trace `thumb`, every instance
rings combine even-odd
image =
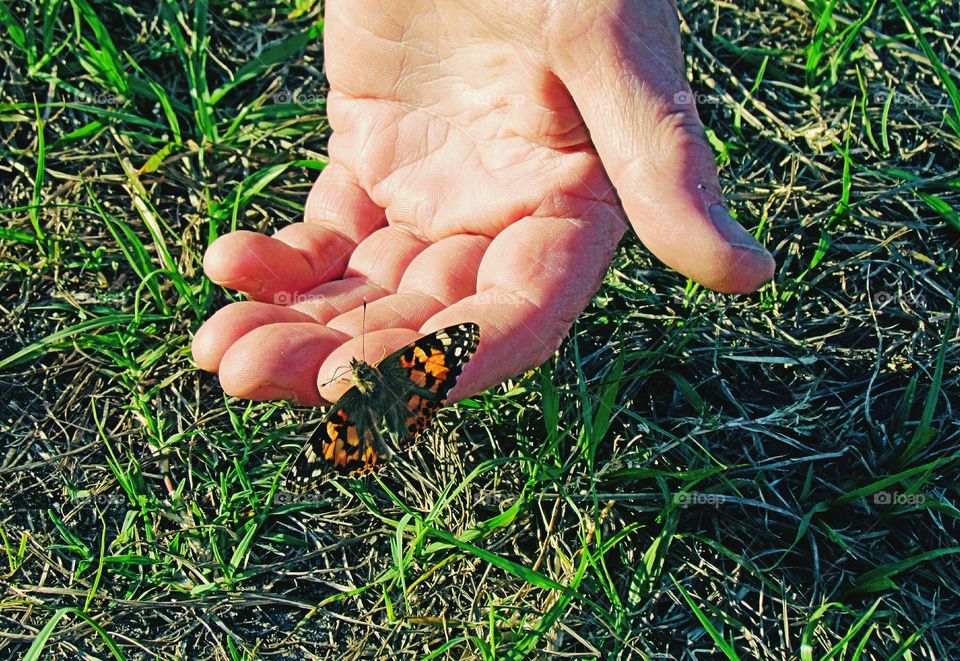
[[[718,181],[716,165],[684,73],[676,9],[671,2],[614,3],[599,1],[591,12],[556,16],[557,34],[574,35],[553,41],[554,68],[580,110],[605,169],[617,191],[630,222],[643,243],[669,266],[709,288],[726,293],[742,293],[754,291],[773,277],[775,263],[771,255],[729,215]]]

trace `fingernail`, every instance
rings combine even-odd
[[[244,277],[228,281],[224,281],[220,283],[223,287],[249,294],[256,294],[262,291],[264,286],[261,280],[254,278]]]
[[[767,253],[766,249],[732,217],[724,205],[717,203],[712,203],[708,209],[709,214],[714,225],[721,235],[731,246]]]

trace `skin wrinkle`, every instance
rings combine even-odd
[[[479,2],[467,2],[462,5],[490,34],[503,35],[502,25],[507,24],[515,25],[519,28],[508,33],[509,41],[526,47],[545,51],[546,43],[537,35],[539,26],[546,26],[550,3],[538,3],[535,7],[526,6],[520,7],[512,4],[500,5],[486,1]],[[502,11],[505,6],[511,10],[507,12]]]
[[[430,148],[429,137],[425,149],[418,158],[412,159],[409,163],[395,166],[389,175],[380,181],[371,191],[371,198],[383,207],[390,222],[406,226],[412,226],[421,235],[421,239],[428,237],[436,239],[428,223],[421,219],[422,216],[429,216],[430,210],[425,208],[422,198],[411,205],[414,210],[413,214],[398,213],[398,209],[404,207],[397,200],[394,191],[398,189],[417,190],[418,186],[407,182],[416,181],[417,169],[421,167],[424,160],[441,149],[446,140],[442,140],[436,147]],[[420,214],[416,212],[422,210]]]
[[[561,110],[554,110],[543,115],[538,129],[533,130],[543,137],[537,142],[541,146],[559,150],[580,149],[590,146],[589,133],[581,120],[569,128],[562,130],[564,115]],[[522,137],[528,137],[524,133]]]
[[[375,127],[375,123],[395,124],[385,117],[386,122],[378,122],[379,118],[374,118],[374,125],[370,129],[367,136],[362,140],[356,153],[356,164],[351,165],[361,185],[368,193],[371,199],[381,207],[386,208],[386,205],[380,203],[377,199],[376,188],[385,177],[389,176],[389,172],[384,172],[382,168],[370,165],[385,160],[391,161],[395,160],[396,129],[383,132]],[[380,156],[386,152],[384,145],[392,145],[394,151],[390,157]],[[334,145],[330,144],[331,155],[334,155]],[[373,143],[375,133],[378,137],[377,142]],[[395,138],[391,141],[385,133]]]
[[[591,196],[579,196],[573,193],[561,194],[557,193],[550,201],[548,206],[546,199],[529,217],[567,217],[562,211],[578,208],[580,205],[557,202],[560,200],[583,200],[589,204],[587,212],[581,215],[585,218],[593,214],[597,206],[605,207],[620,220],[623,215],[619,209],[619,205],[614,201]],[[627,229],[625,218],[622,223],[625,229]],[[612,185],[609,190],[613,193]]]
[[[351,255],[357,244],[372,233],[386,224],[386,218],[382,210],[374,206],[366,192],[356,184],[356,176],[342,164],[332,161],[324,171],[336,177],[327,188],[313,186],[305,208],[305,224],[316,225],[341,237],[353,248],[347,253]]]
[[[370,197],[372,197],[376,200],[377,195],[376,192]],[[386,203],[384,203],[384,206],[390,206]],[[441,118],[438,116],[437,115],[438,119],[444,119],[446,118]],[[442,147],[438,147],[438,149],[440,148]],[[482,155],[481,155],[481,159],[482,159]],[[450,125],[448,124],[447,124],[448,126]],[[480,152],[481,154],[482,154],[482,152]]]
[[[449,63],[446,58],[437,63],[441,68],[449,67]],[[450,116],[438,113],[437,116],[439,117],[443,117],[449,121],[457,115]],[[464,86],[467,87],[465,79],[462,75],[458,74],[455,76],[460,80],[464,82]],[[453,51],[456,52],[461,52],[467,47],[461,47],[460,49]],[[505,62],[507,60],[507,56],[505,54],[503,57]],[[486,47],[485,43],[483,47]]]
[[[257,261],[267,272],[274,276],[277,276],[277,271],[255,251],[248,250],[245,255]],[[262,286],[255,292],[250,293],[260,293],[264,290]]]
[[[399,101],[386,101],[370,96],[353,96],[344,92],[331,90],[327,102],[328,120],[332,130],[331,139],[338,137],[344,138],[356,133],[356,117],[360,109],[369,106],[384,106],[391,102],[401,105]],[[361,133],[365,137],[369,137],[369,131]]]
[[[647,174],[649,178],[659,182],[663,178],[672,174],[661,169],[661,165],[670,162],[673,151],[674,143],[668,140],[659,140],[655,141],[644,141],[644,146],[633,154],[626,156],[622,163],[606,167],[615,185],[619,182],[635,181],[639,178],[636,174]],[[675,135],[687,141],[690,137],[684,133],[684,128],[676,123],[676,114],[668,114],[658,121],[658,125],[662,131],[670,135]]]
[[[331,274],[342,275],[346,267],[339,269],[335,269],[339,262],[332,261],[327,264],[325,268],[321,268],[321,264],[315,259],[309,256],[309,251],[301,250],[299,253],[308,259],[308,263],[314,276],[314,280],[323,281],[328,280]]]
[[[325,220],[317,220],[310,223],[316,225],[321,228],[336,235],[349,245],[356,247],[357,243],[354,239],[348,236],[340,230],[329,221],[324,219]]]
[[[341,315],[353,308],[345,309],[338,307],[336,303],[342,303],[346,296],[339,292],[332,296],[321,292],[329,291],[328,282],[302,294],[306,302],[294,304],[290,307],[323,323],[328,320]],[[335,282],[353,284],[353,290],[360,290],[364,291],[363,299],[369,300],[375,300],[389,295],[393,292],[362,276],[353,276]],[[331,314],[320,314],[323,309],[332,310]]]
[[[405,295],[409,295],[414,294],[424,299],[427,303],[432,304],[431,307],[438,309],[446,305],[435,297],[425,292],[404,292]],[[388,302],[387,305],[397,318],[403,318],[406,314],[401,310],[397,309],[392,303]],[[433,315],[429,314],[428,317]]]
[[[412,152],[408,152],[398,143],[394,143],[394,153],[390,160],[391,165],[388,175],[378,180],[371,189],[371,198],[375,200],[387,197],[382,194],[382,188],[389,188],[391,180],[408,176],[408,168],[414,168],[436,150],[431,144],[434,138],[428,129],[424,140],[415,145]],[[405,124],[416,124],[415,117],[409,114],[401,118],[397,133],[402,134],[406,128]],[[387,211],[388,218],[390,217],[389,204],[385,199],[384,207]]]
[[[351,28],[350,32],[357,31],[392,41],[397,41],[407,29],[408,23],[395,16],[393,10],[403,10],[407,6],[403,3],[390,2],[386,3],[377,0],[351,0],[347,2],[331,2],[330,6],[336,14],[337,20],[335,24],[348,21]],[[376,15],[376,21],[370,21],[370,27],[351,20],[353,16],[368,16],[372,13]],[[377,27],[390,28],[399,33],[394,35],[382,34],[376,31]],[[326,15],[326,23],[333,22],[331,16]],[[411,16],[410,12],[406,12],[404,16]],[[352,11],[344,11],[349,7]],[[388,25],[385,19],[390,19]]]
[[[375,277],[378,266],[391,264],[391,258],[401,251],[404,256],[411,255],[407,263],[413,259],[429,245],[402,227],[391,226],[377,231],[371,237],[378,234],[378,242],[373,244],[374,251],[369,253],[369,242],[354,252],[345,273],[345,277],[364,277],[385,290],[394,291],[399,283],[402,273],[398,275],[396,284],[388,285],[377,282]],[[387,243],[381,240],[384,237],[396,239]],[[407,240],[405,245],[399,245],[400,240]]]
[[[487,144],[499,138],[507,119],[502,108],[485,103],[481,105],[475,105],[472,109],[473,114],[467,118],[462,115],[468,111],[458,109],[455,113],[445,116],[437,114],[438,121],[443,121],[470,137],[471,141],[480,146]],[[468,88],[475,98],[485,98],[481,88]],[[464,121],[455,121],[458,117],[463,117]]]
[[[412,177],[415,173],[407,173],[405,168],[401,170],[395,170],[389,177],[378,184],[377,188],[372,191],[371,197],[379,204],[387,208],[388,217],[396,204],[393,200],[392,188],[397,185],[395,181],[399,175],[404,174]],[[434,223],[427,224],[427,227],[421,226],[427,236],[438,238],[445,235],[429,228],[435,227]],[[483,166],[484,151],[473,147],[471,155],[479,160]],[[455,127],[445,122],[441,125],[447,130],[451,130]],[[437,146],[431,153],[445,147],[445,143]],[[464,136],[467,144],[473,143],[468,136]],[[490,172],[492,168],[484,167],[480,171]],[[414,163],[418,167],[422,163]],[[392,215],[393,220],[397,218]]]
[[[395,90],[394,98],[399,102],[406,104],[408,108],[416,108],[420,109],[426,107],[421,96],[425,84],[435,83],[443,78],[436,73],[438,69],[443,69],[445,65],[445,58],[440,57],[440,48],[439,43],[434,43],[432,51],[425,47],[419,48],[415,45],[416,39],[403,43],[405,54],[404,60],[400,64],[399,69],[402,73],[400,80],[401,84]],[[423,63],[409,63],[409,52],[412,48],[422,57]],[[419,99],[415,104],[407,100],[412,96]],[[448,74],[462,80],[462,76],[452,72]],[[433,103],[442,103],[442,96],[438,95],[437,100]]]
[[[484,171],[492,175],[499,173],[506,173],[512,169],[516,169],[517,163],[510,160],[501,158],[499,163],[493,160],[498,155],[488,153],[495,150],[486,150],[478,148],[474,148],[473,153]],[[538,158],[544,159],[549,155],[545,154],[542,155],[538,154]]]
[[[359,84],[352,89],[342,83],[333,84],[334,79],[340,80],[344,77],[338,75],[336,69],[332,68],[330,64],[327,64],[327,70],[328,76],[331,82],[331,91],[337,91],[346,96],[358,99],[366,98],[371,99],[378,99],[383,98],[380,89],[385,82],[382,78],[376,81],[375,84],[368,84],[362,87]],[[393,75],[393,81],[389,84],[388,89],[396,89],[401,84],[401,80],[403,73],[402,69],[397,69]],[[369,57],[368,53],[357,54],[358,59]]]
[[[301,312],[322,323],[324,320],[328,320],[340,315],[342,311],[326,299],[318,300],[317,299],[302,303],[297,303],[291,306],[291,309]],[[303,295],[309,297],[309,292]]]
[[[384,314],[383,307],[393,314],[386,316],[398,319],[404,319],[410,316],[407,312],[394,304],[398,296],[408,297],[412,298],[416,297],[422,300],[422,308],[427,311],[423,316],[428,319],[438,310],[449,305],[425,292],[406,291],[394,293],[367,305],[367,331],[377,330],[381,327],[371,325],[371,316],[375,313],[378,317]],[[351,309],[330,320],[327,325],[332,328],[348,333],[347,329],[353,327],[357,334],[362,331],[363,319],[363,311],[358,309]],[[415,327],[409,330],[416,331]]]
[[[608,7],[602,6],[601,10],[610,21],[609,27],[614,39],[618,39],[618,47],[628,46],[628,53],[634,48],[645,53],[646,57],[635,59],[627,57],[623,58],[624,62],[644,63],[654,59],[655,64],[644,67],[640,77],[655,83],[668,83],[667,87],[674,87],[676,83],[686,81],[683,57],[680,51],[679,26],[676,7],[671,4],[671,12],[661,13],[659,20],[670,25],[674,29],[664,34],[670,39],[671,58],[647,45],[647,39],[627,24],[626,19],[647,19],[645,35],[654,33],[649,27],[660,23],[651,24],[647,13],[625,2],[622,6],[626,9],[634,9],[633,13],[625,19]],[[669,81],[656,75],[669,73],[674,74]]]
[[[408,62],[410,55],[409,46],[405,42],[401,41],[401,58],[397,68],[397,74],[390,88],[389,98],[400,100],[404,97],[403,91],[403,87],[409,84],[409,79],[403,74],[411,75],[408,71]]]
[[[584,188],[589,190],[591,196],[579,196],[574,193],[564,194],[562,198],[560,193],[555,194],[550,201],[556,203],[560,200],[568,200],[584,199],[590,204],[580,212],[579,216],[586,217],[593,213],[598,205],[611,206],[616,203],[616,195],[614,186],[608,182],[604,184],[607,190],[602,194],[598,194],[585,184]],[[556,216],[560,217],[572,215],[575,210],[582,209],[579,205],[572,204],[568,205],[562,204],[557,204],[553,207],[547,208],[546,199],[532,216]],[[625,225],[623,214],[617,210],[615,217],[618,225]],[[604,198],[611,197],[609,201]]]
[[[414,295],[425,299],[430,306],[438,309],[449,305],[455,301],[446,302],[440,300],[431,294],[426,292],[411,290],[409,291],[402,292],[405,295]],[[404,315],[403,311],[393,306],[392,303],[385,304],[393,311],[398,318],[402,317]],[[400,294],[401,292],[396,292]]]
[[[529,139],[532,134],[536,143],[546,147],[554,147],[557,143],[557,136],[563,136],[567,142],[566,136],[572,131],[579,132],[581,139],[585,138],[582,119],[572,108],[572,101],[560,82],[552,72],[547,71],[537,72],[531,58],[522,58],[525,70],[529,70],[529,77],[533,83],[529,88],[536,94],[530,95],[519,94],[522,102],[507,110],[511,126],[516,133]],[[564,121],[568,116],[573,119],[572,126],[565,126]]]
[[[537,278],[530,283],[551,282],[550,274],[563,274],[563,267],[558,265],[554,259],[548,262],[540,258],[535,250],[527,250],[527,254],[532,255],[532,261],[536,262],[540,267]],[[579,230],[585,226],[585,222],[573,218],[561,217],[537,217],[536,221],[552,220],[571,225]],[[614,232],[613,241],[605,248],[612,251],[623,232]],[[536,300],[541,297],[534,298],[526,293],[523,297],[541,307],[545,307],[544,300]],[[551,292],[547,290],[546,300],[554,299],[560,295],[560,289]],[[601,243],[601,233],[590,236],[594,243]],[[523,288],[511,287],[506,289],[519,292],[526,290]],[[551,235],[559,235],[567,241],[565,233],[551,232]],[[552,306],[548,309],[555,310],[562,309],[563,306]],[[558,246],[562,249],[570,248],[565,243]],[[523,238],[512,241],[525,242]],[[510,248],[516,248],[512,244]],[[497,285],[503,289],[503,285]],[[599,276],[602,277],[602,270]]]
[[[371,170],[369,166],[362,168],[358,166],[358,161],[362,161],[362,155],[370,151],[368,147],[372,135],[371,131],[358,130],[356,114],[357,104],[345,97],[340,96],[335,105],[332,101],[328,104],[328,108],[336,108],[337,113],[347,125],[339,133],[335,132],[328,141],[328,149],[331,160],[336,160],[342,163],[353,175],[364,190],[369,191],[368,181],[372,174],[368,175],[363,170]]]

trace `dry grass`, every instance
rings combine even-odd
[[[682,2],[685,48],[704,119],[712,131],[731,205],[778,258],[776,282],[758,294],[734,299],[707,292],[661,268],[633,238],[626,238],[603,287],[554,362],[444,413],[432,439],[376,481],[328,486],[308,502],[279,502],[272,491],[288,443],[318,412],[225,399],[214,377],[195,370],[188,357],[191,332],[228,297],[201,277],[202,252],[213,238],[235,227],[269,231],[297,219],[325,149],[318,5],[214,5],[205,13],[166,4],[68,2],[0,7],[1,212],[0,305],[7,322],[0,337],[0,600],[0,656],[17,657],[34,647],[62,657],[245,658],[275,656],[514,658],[520,656],[723,658],[725,645],[742,658],[948,658],[960,642],[958,494],[958,326],[954,318],[960,222],[959,8],[949,3],[838,3],[829,19],[826,4],[788,1],[740,6]]]

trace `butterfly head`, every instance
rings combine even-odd
[[[353,358],[350,363],[354,384],[358,391],[364,394],[370,393],[377,385],[381,381],[380,374],[375,368],[363,361]]]

